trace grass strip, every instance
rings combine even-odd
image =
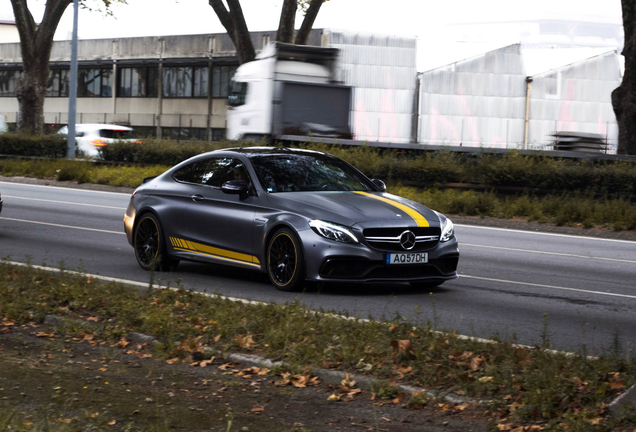
[[[636,204],[625,198],[597,198],[591,193],[578,192],[537,196],[530,193],[522,193],[515,196],[500,196],[492,191],[465,191],[433,187],[422,189],[397,185],[389,185],[388,192],[416,201],[445,214],[502,218],[506,219],[518,217],[533,221],[561,226],[565,225],[574,226],[606,228],[616,231],[636,230]],[[141,184],[144,178],[158,175],[170,167],[160,165],[143,167],[139,166],[102,166],[85,161],[57,160],[34,160],[6,159],[0,161],[0,174],[7,176],[22,176],[38,178],[52,178],[62,181],[68,180],[77,182],[129,187],[134,188]]]
[[[342,319],[327,311],[313,311],[296,302],[281,304],[257,304],[233,301],[219,296],[205,296],[181,288],[136,290],[117,283],[102,283],[90,277],[73,275],[69,272],[54,274],[31,267],[15,267],[3,262],[0,267],[0,331],[3,323],[41,323],[46,315],[53,314],[76,318],[90,317],[103,325],[66,329],[83,334],[84,339],[107,345],[125,341],[130,330],[152,335],[161,341],[155,352],[156,357],[189,363],[207,347],[220,351],[252,353],[285,362],[286,366],[271,372],[277,374],[302,372],[305,367],[335,368],[398,383],[451,392],[485,401],[481,406],[491,416],[493,429],[510,430],[523,426],[545,431],[612,431],[625,430],[636,421],[636,409],[625,410],[621,419],[609,418],[606,404],[636,381],[636,361],[621,356],[618,340],[614,349],[595,359],[587,357],[583,351],[576,355],[552,352],[549,340],[545,336],[540,346],[530,350],[505,341],[488,344],[462,338],[452,331],[439,333],[431,321],[406,322],[397,315],[395,319],[364,320],[353,317]],[[414,408],[437,404],[423,393],[404,399],[405,405]],[[395,387],[388,385],[375,391],[379,400],[396,398]]]

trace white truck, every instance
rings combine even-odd
[[[227,137],[236,140],[251,140],[258,141],[264,138],[269,141],[286,137],[311,136],[315,140],[352,139],[350,119],[352,88],[337,81],[335,66],[339,49],[287,44],[275,42],[265,47],[255,60],[242,65],[237,69],[233,79],[231,94],[228,99],[227,128]]]

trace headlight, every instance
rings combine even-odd
[[[441,226],[441,231],[440,242],[447,242],[455,237],[454,231],[454,227],[452,221],[443,215],[438,213],[440,218]]]
[[[344,226],[319,220],[311,220],[308,225],[319,235],[328,239],[345,243],[359,243],[357,239],[350,229]]]

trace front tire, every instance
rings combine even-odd
[[[275,287],[282,291],[295,291],[301,288],[304,283],[304,257],[300,242],[297,237],[290,229],[285,228],[276,232],[269,242],[267,249],[267,270],[270,280]]]
[[[162,271],[174,269],[178,265],[179,260],[169,258],[167,252],[162,229],[157,217],[153,213],[149,213],[142,216],[135,228],[133,239],[133,243],[136,257],[139,264],[144,270],[157,270]]]

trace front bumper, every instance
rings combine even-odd
[[[428,256],[428,263],[424,264],[402,265],[386,265],[386,252],[374,249],[364,244],[346,244],[324,239],[316,234],[311,230],[305,230],[299,233],[304,248],[307,280],[325,282],[393,282],[440,281],[453,279],[457,278],[457,266],[459,258],[459,250],[456,238],[444,243],[438,243],[434,248],[427,250]]]

